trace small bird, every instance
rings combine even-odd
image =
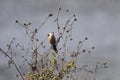
[[[58,51],[56,47],[56,40],[54,34],[54,32],[50,32],[48,35],[48,39],[52,47],[57,54]]]

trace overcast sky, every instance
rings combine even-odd
[[[108,69],[98,76],[98,80],[116,80],[120,79],[120,68],[119,70],[120,65],[119,61],[120,61],[120,35],[120,27],[119,29],[120,23],[120,0],[62,0],[61,4],[63,12],[62,10],[61,20],[65,21],[64,20],[66,14],[64,10],[68,9],[71,11],[67,14],[69,15],[76,14],[77,16],[78,21],[74,24],[73,34],[76,40],[83,39],[86,35],[89,39],[88,43],[88,47],[94,45],[96,48],[92,55],[90,56],[86,56],[87,60],[81,59],[86,62],[89,61],[93,62],[97,61],[102,60],[108,61],[109,65]],[[32,22],[32,25],[38,27],[45,18],[49,13],[56,13],[58,8],[59,2],[58,0],[0,0],[0,47],[2,47],[12,39],[12,37],[16,37],[19,41],[22,41],[24,33],[24,31],[19,25],[15,24],[15,20],[19,20],[22,22]],[[51,21],[47,23],[46,24],[44,28],[42,28],[42,36],[47,35],[49,31],[50,32],[52,31],[56,32],[54,28],[53,29],[54,23]],[[4,70],[4,66],[0,64],[0,79],[3,80],[8,80],[8,78],[3,77],[6,75],[9,75],[9,79],[10,80],[13,80],[12,75],[7,74],[7,70]],[[1,73],[4,72],[3,74]]]

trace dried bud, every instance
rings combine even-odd
[[[36,28],[35,30],[36,34],[38,30]]]
[[[67,12],[69,12],[68,8],[66,11]]]
[[[45,48],[45,45],[42,47]]]
[[[103,65],[106,65],[108,63],[104,62]]]
[[[107,68],[109,66],[104,66],[104,68]]]
[[[27,61],[27,59],[24,60]]]
[[[82,41],[79,41],[79,45],[81,42]]]
[[[43,41],[42,40],[41,45],[43,45]]]
[[[83,52],[86,52],[85,48],[84,50],[83,48]]]
[[[17,78],[20,76],[16,75]]]
[[[65,31],[68,33],[69,31],[70,30]]]
[[[62,28],[65,30],[65,27]]]
[[[31,23],[28,23],[28,25],[31,25]]]
[[[61,60],[64,61],[65,61],[63,57]]]
[[[85,40],[88,40],[87,36],[86,38],[85,36]]]
[[[73,16],[76,17],[75,13]]]
[[[34,71],[38,68],[34,65],[36,64],[32,64],[31,66],[31,70]]]
[[[69,78],[69,76],[66,77]]]
[[[60,27],[57,28],[60,29]]]
[[[25,22],[24,25],[24,26],[28,26]]]
[[[58,33],[61,35],[62,35],[62,33]]]
[[[95,47],[92,47],[93,50]]]
[[[49,14],[49,17],[53,16],[53,14]]]
[[[77,21],[77,18],[74,18],[74,21]]]
[[[18,23],[20,21],[17,20],[14,22]]]
[[[70,41],[74,40],[72,39],[74,38],[70,38]]]
[[[88,51],[88,53],[91,53],[91,51]]]
[[[12,39],[15,40],[15,38]]]
[[[37,43],[39,40],[40,39],[36,39]]]
[[[61,50],[61,48],[58,49]]]
[[[61,10],[61,7],[59,7],[59,10]]]

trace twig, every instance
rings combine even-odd
[[[9,56],[4,50],[0,48],[1,53],[2,53],[10,59],[17,70],[20,75],[22,79],[23,80],[25,80],[21,72],[12,58],[12,57]]]
[[[48,15],[46,18],[39,27],[38,30],[39,31],[41,27],[45,24],[50,17],[51,17],[49,13],[49,17]]]

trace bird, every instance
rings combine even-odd
[[[54,51],[57,53],[58,51],[56,47],[56,39],[54,35],[54,32],[50,32],[48,35],[48,38],[49,42],[51,45]]]

